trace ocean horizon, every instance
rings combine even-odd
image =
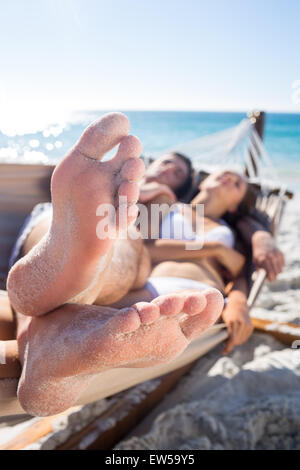
[[[236,126],[242,119],[246,117],[246,113],[240,112],[184,111],[132,111],[120,110],[128,116],[131,124],[131,133],[138,136],[143,144],[144,154],[149,156],[175,146],[184,144],[204,136]],[[4,162],[56,162],[76,142],[86,125],[107,111],[102,110],[96,111],[77,111],[64,120],[58,118],[49,125],[24,134],[9,135],[0,131],[0,161]],[[266,113],[264,143],[268,153],[282,180],[292,190],[300,191],[300,113]]]

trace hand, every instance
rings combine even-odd
[[[229,300],[222,314],[223,319],[226,325],[229,334],[229,338],[226,342],[223,352],[224,355],[229,353],[235,346],[240,345],[246,342],[251,335],[254,329],[250,318],[249,311],[247,304],[247,300],[245,295],[239,292],[235,292],[229,295]]]
[[[217,251],[216,257],[219,262],[227,269],[233,278],[237,277],[244,265],[245,261],[245,257],[237,251],[233,249],[229,248],[224,245],[220,245]]]
[[[149,182],[151,183],[146,183],[142,185],[140,189],[140,193],[139,202],[142,203],[146,203],[158,196],[163,194],[164,195],[168,196],[170,198],[170,202],[174,202],[174,204],[177,200],[177,199],[175,195],[171,189],[166,185],[154,182]]]
[[[277,277],[282,271],[285,265],[284,255],[277,247],[274,239],[269,232],[259,231],[254,234],[252,238],[253,258],[254,263],[257,268],[262,268],[266,270],[268,279],[271,281],[275,281]]]

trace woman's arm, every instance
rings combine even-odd
[[[245,257],[234,249],[229,248],[218,242],[204,242],[203,246],[199,250],[199,241],[187,241],[179,240],[159,239],[147,245],[151,258],[154,263],[159,263],[165,261],[199,261],[199,260],[211,257],[216,259],[230,274],[234,278],[239,274],[245,262]]]
[[[275,281],[277,277],[282,271],[285,265],[285,261],[283,253],[278,248],[274,239],[270,233],[263,230],[258,230],[253,234],[252,239],[252,245],[253,259],[254,263],[257,268],[262,268],[266,270],[269,281]]]
[[[199,248],[199,241],[189,241],[169,239],[158,239],[147,245],[152,261],[155,263],[166,261],[198,260],[207,257],[218,257],[221,246],[218,242],[205,242],[202,248]]]
[[[256,267],[266,269],[269,281],[274,281],[283,269],[285,264],[284,255],[278,248],[274,239],[271,233],[267,231],[262,223],[250,216],[244,216],[237,223],[237,227],[244,241],[249,245],[251,245],[253,254],[253,261]]]
[[[222,316],[223,320],[227,327],[229,337],[224,347],[223,354],[227,354],[236,346],[245,343],[249,338],[253,332],[253,327],[247,302],[248,286],[246,278],[246,268],[245,266],[239,277],[234,281],[231,289],[227,297],[227,302],[223,311]]]

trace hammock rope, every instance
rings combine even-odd
[[[248,119],[244,119],[238,125],[223,131],[208,135],[183,144],[178,145],[167,149],[163,152],[158,152],[151,156],[155,158],[167,153],[176,152],[182,153],[191,158],[194,168],[198,171],[202,170],[210,172],[216,170],[226,167],[242,172],[247,172],[250,182],[259,184],[263,195],[269,194],[270,189],[276,187],[279,191],[279,195],[284,195],[286,188],[281,182],[264,145],[252,122]]]

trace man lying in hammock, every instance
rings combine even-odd
[[[55,414],[71,406],[97,373],[115,367],[145,367],[169,361],[182,352],[191,340],[217,321],[222,311],[223,298],[218,290],[211,288],[204,290],[188,290],[161,296],[150,302],[140,302],[124,310],[106,307],[119,300],[130,290],[137,290],[146,283],[150,267],[147,250],[140,239],[136,240],[112,237],[104,239],[96,235],[99,218],[98,205],[109,204],[119,213],[121,209],[116,200],[116,196],[126,196],[128,200],[127,216],[119,229],[131,231],[129,224],[136,218],[137,212],[135,204],[138,197],[138,180],[143,176],[143,165],[138,158],[141,148],[139,140],[132,136],[128,136],[129,126],[125,116],[115,113],[106,116],[89,127],[75,146],[56,168],[52,180],[52,194],[53,216],[46,214],[32,230],[26,240],[22,257],[11,269],[8,280],[8,289],[11,302],[17,313],[17,329],[19,354],[22,370],[18,391],[21,404],[29,413],[39,415]],[[119,143],[119,150],[114,159],[108,162],[100,162],[102,155]]]

